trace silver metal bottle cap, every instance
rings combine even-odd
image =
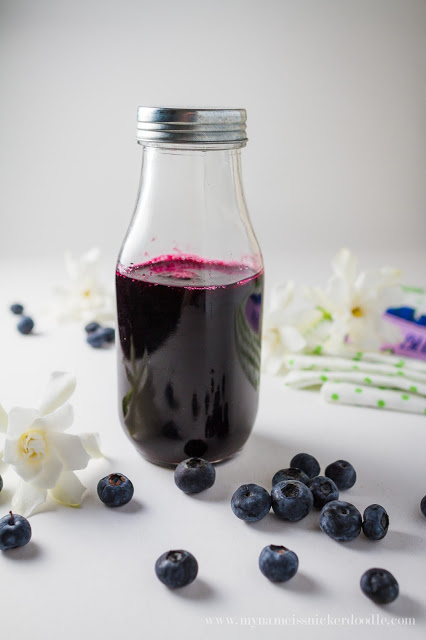
[[[166,142],[179,144],[194,143],[204,144],[217,143],[238,143],[242,145],[247,141],[246,132],[246,109],[213,109],[150,107],[139,106],[137,114],[137,140],[142,143],[161,143]]]

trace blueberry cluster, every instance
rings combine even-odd
[[[86,338],[87,343],[94,348],[101,348],[107,345],[111,344],[115,342],[115,329],[111,327],[103,327],[97,322],[91,322],[85,326]]]
[[[19,303],[15,303],[10,306],[10,311],[15,315],[21,316],[17,324],[17,329],[21,334],[26,335],[32,332],[35,325],[33,319],[29,316],[23,315],[24,311],[24,306]]]
[[[339,499],[340,492],[352,488],[356,481],[356,472],[352,464],[345,460],[337,460],[326,467],[324,475],[320,475],[320,464],[311,454],[299,453],[290,461],[290,466],[279,470],[273,475],[271,493],[261,486],[254,484],[246,484],[239,487],[234,493],[231,499],[231,509],[237,517],[247,522],[257,522],[269,513],[271,507],[277,517],[287,521],[298,521],[304,518],[314,509],[320,510],[319,524],[321,530],[334,540],[341,542],[347,542],[356,538],[362,530],[365,536],[372,540],[380,540],[386,536],[389,525],[389,516],[382,505],[372,504],[366,508],[362,517],[360,512],[353,504]],[[270,545],[262,550],[259,560],[259,566],[262,573],[272,581],[284,581],[290,579],[297,572],[298,560],[296,553],[281,546]],[[398,596],[398,584],[391,574],[384,570],[370,569],[361,579],[361,589],[376,602],[390,602]],[[363,577],[377,570],[379,575],[371,579]],[[421,508],[426,516],[426,496],[422,501]]]

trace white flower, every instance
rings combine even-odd
[[[60,321],[81,320],[85,322],[94,320],[101,321],[109,320],[114,318],[114,298],[113,293],[105,289],[100,282],[98,271],[99,266],[100,252],[98,248],[93,248],[76,260],[70,252],[66,253],[65,260],[68,277],[68,283],[56,289],[57,303],[52,310],[54,316]]]
[[[339,354],[351,351],[378,351],[385,342],[396,343],[400,337],[399,331],[382,319],[386,308],[401,304],[402,292],[399,285],[401,275],[400,271],[388,267],[356,275],[356,260],[349,250],[342,248],[332,263],[334,274],[329,280],[325,290],[318,288],[305,290],[307,298],[330,316],[331,322],[329,334],[324,343],[324,352]]]
[[[64,433],[73,423],[73,409],[68,400],[75,388],[76,380],[71,374],[56,372],[51,375],[46,393],[38,409],[16,407],[12,409],[7,418],[4,410],[0,412],[0,423],[6,428],[3,461],[11,466],[20,477],[19,484],[12,501],[12,509],[18,513],[28,517],[47,499],[48,490],[56,500],[70,506],[79,506],[86,489],[73,471],[87,467],[90,456],[84,445],[86,441],[91,444],[92,449],[96,448],[96,438],[89,435],[81,437]]]
[[[265,315],[264,327],[262,341],[262,349],[263,369],[269,373],[279,374],[283,368],[284,358],[288,353],[295,353],[307,350],[314,350],[323,340],[323,333],[326,326],[323,312],[315,308],[307,308],[291,309],[294,298],[295,284],[291,281],[286,284],[275,287],[272,292],[270,310]]]

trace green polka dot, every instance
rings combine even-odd
[[[385,390],[388,388],[385,386],[379,386],[377,387],[381,390]]]
[[[410,396],[406,394],[402,394],[402,396],[401,396],[403,400],[409,400],[410,398]]]
[[[379,400],[377,403],[378,407],[382,408],[385,407],[385,402],[383,400]]]
[[[360,388],[356,388],[355,391],[357,393],[361,393],[364,391]]]
[[[313,354],[320,354],[322,351],[322,347],[323,346],[319,345],[313,350]]]
[[[371,378],[369,377],[365,377],[364,380],[366,383],[371,384],[372,382]]]
[[[424,410],[424,414],[426,415],[426,407]]]
[[[352,368],[354,370],[359,370],[359,366],[357,365],[353,365]]]
[[[338,401],[339,399],[339,395],[335,393],[331,395],[331,399],[335,401]]]
[[[290,359],[288,362],[289,365],[293,365],[294,364],[294,360]]]
[[[405,376],[405,372],[401,371],[399,371],[398,370],[397,375],[401,376]]]
[[[320,379],[325,382],[326,381],[328,380],[328,377],[324,375],[322,375],[321,374]]]
[[[328,372],[330,371],[330,368],[323,368],[323,371]]]
[[[400,361],[394,365],[396,368],[400,368],[404,367],[405,364],[404,361]]]
[[[413,393],[418,393],[418,388],[415,386],[410,386],[409,391]]]

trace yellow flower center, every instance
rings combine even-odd
[[[35,431],[28,431],[21,435],[20,442],[20,446],[22,454],[25,457],[30,461],[38,461],[43,458],[46,452],[46,443],[42,433]]]
[[[90,297],[91,293],[91,290],[89,289],[87,289],[83,291],[83,297],[87,298]]]
[[[362,308],[358,306],[355,306],[351,311],[352,315],[357,318],[362,317],[364,316],[364,312]]]

